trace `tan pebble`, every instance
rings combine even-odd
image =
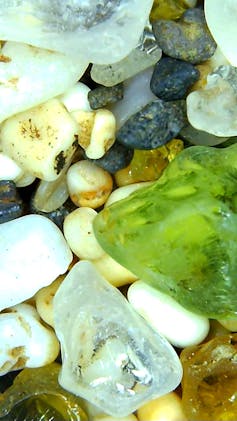
[[[37,178],[33,175],[29,173],[24,173],[22,177],[17,180],[16,181],[16,187],[26,187],[32,184],[36,179]]]
[[[106,171],[87,160],[81,160],[70,167],[67,173],[67,181],[70,197],[73,202],[76,206],[82,206],[89,207],[95,209],[101,206],[105,203],[111,192],[113,187],[113,180],[110,174]]]
[[[113,259],[107,254],[104,254],[100,259],[96,260],[93,261],[93,263],[104,278],[110,283],[116,287],[120,287],[124,285],[130,284],[138,279],[137,276],[121,265]]]
[[[73,112],[72,115],[78,123],[78,142],[80,146],[84,149],[88,158],[93,159],[98,159],[102,157],[113,144],[115,142],[116,122],[115,118],[112,112],[108,110],[104,109],[100,109],[93,112],[77,111]]]
[[[97,213],[94,209],[86,207],[81,207],[68,214],[64,221],[63,229],[64,235],[71,250],[81,259],[86,259],[92,260],[101,258],[105,253],[97,241],[94,234],[92,224],[95,217]]]
[[[49,325],[53,327],[54,327],[53,312],[53,299],[59,287],[64,279],[66,275],[61,275],[53,282],[48,286],[41,289],[37,292],[34,298],[35,298],[35,303],[37,311],[43,321],[47,323]]]
[[[172,392],[149,402],[144,405],[137,410],[137,416],[139,421],[188,421],[183,411],[181,400],[179,396],[174,392]]]
[[[237,319],[219,319],[218,322],[225,328],[229,331],[233,332],[237,332]]]

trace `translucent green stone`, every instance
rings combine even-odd
[[[237,143],[227,148],[221,149],[203,146],[193,146],[182,151],[167,167],[160,178],[151,185],[140,190],[104,209],[95,217],[94,228],[95,234],[102,247],[116,260],[143,280],[149,282],[160,290],[170,295],[187,308],[213,318],[228,317],[237,314]]]

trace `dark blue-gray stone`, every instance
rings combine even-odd
[[[103,157],[98,159],[91,159],[90,161],[94,162],[94,163],[112,174],[113,174],[119,170],[124,168],[128,166],[132,159],[134,154],[134,150],[127,147],[122,144],[121,144],[116,141]]]
[[[105,107],[109,104],[115,103],[123,98],[123,94],[124,90],[123,85],[122,83],[110,87],[100,86],[88,92],[88,100],[91,108],[93,109],[97,109]]]
[[[154,149],[165,144],[170,140],[177,136],[182,128],[187,125],[186,106],[186,102],[182,100],[165,102],[165,101],[158,99],[148,104],[135,114],[129,118],[117,133],[117,141],[129,148],[149,150],[150,149]]]
[[[178,21],[167,20],[161,19],[153,22],[152,27],[158,45],[166,55],[174,58],[179,59],[193,63],[193,64],[205,61],[213,55],[216,48],[216,44],[210,33],[206,24],[203,10],[198,8],[191,9],[188,9],[181,17]]]
[[[172,100],[185,99],[189,89],[199,78],[200,74],[198,70],[190,63],[182,60],[178,60],[173,58],[167,57],[163,57],[155,66],[150,83],[150,87],[153,93],[159,98],[167,101]]]
[[[17,191],[16,186],[14,182],[10,180],[1,180],[0,183],[0,224],[3,223],[8,222],[17,218],[23,215],[23,203]]]

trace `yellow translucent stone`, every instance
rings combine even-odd
[[[179,18],[184,12],[186,10],[187,6],[184,1],[180,0],[155,0],[153,4],[152,9],[150,15],[150,20],[153,21],[160,19],[168,19],[175,20]]]
[[[164,170],[167,166],[169,162],[173,160],[178,153],[183,149],[183,144],[182,140],[178,139],[173,139],[165,145],[160,147],[156,149],[148,150],[135,150],[133,158],[129,165],[125,168],[116,172],[115,177],[116,184],[119,186],[122,186],[138,182],[149,181],[153,181],[159,178]]]

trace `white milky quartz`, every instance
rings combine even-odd
[[[131,413],[144,403],[158,396],[166,394],[177,387],[182,377],[182,368],[176,353],[169,343],[149,326],[133,309],[121,292],[106,281],[97,271],[92,263],[85,261],[75,264],[58,289],[54,298],[54,323],[56,334],[61,343],[62,359],[62,368],[59,378],[59,382],[62,387],[76,395],[86,399],[107,413],[117,417],[122,417]]]
[[[38,47],[50,49],[77,56],[78,58],[83,57],[89,62],[103,64],[115,62],[126,56],[136,45],[142,32],[149,15],[153,0],[64,0],[57,0],[51,1],[45,0],[0,0],[0,39],[30,43]]]
[[[28,215],[0,225],[0,310],[17,304],[33,296],[38,290],[54,281],[58,275],[65,273],[72,259],[72,254],[59,228],[51,221],[47,218],[39,215]]]
[[[89,62],[85,58],[69,57],[60,53],[37,48],[26,44],[14,42],[6,42],[0,52],[0,122],[4,120],[8,117],[37,105],[63,93],[74,85],[78,79],[82,76]],[[27,41],[30,41],[30,36]]]
[[[224,55],[229,61],[233,66],[237,66],[237,50],[236,46],[237,30],[237,4],[236,0],[205,0],[204,5],[205,15],[207,24],[214,39]]]

